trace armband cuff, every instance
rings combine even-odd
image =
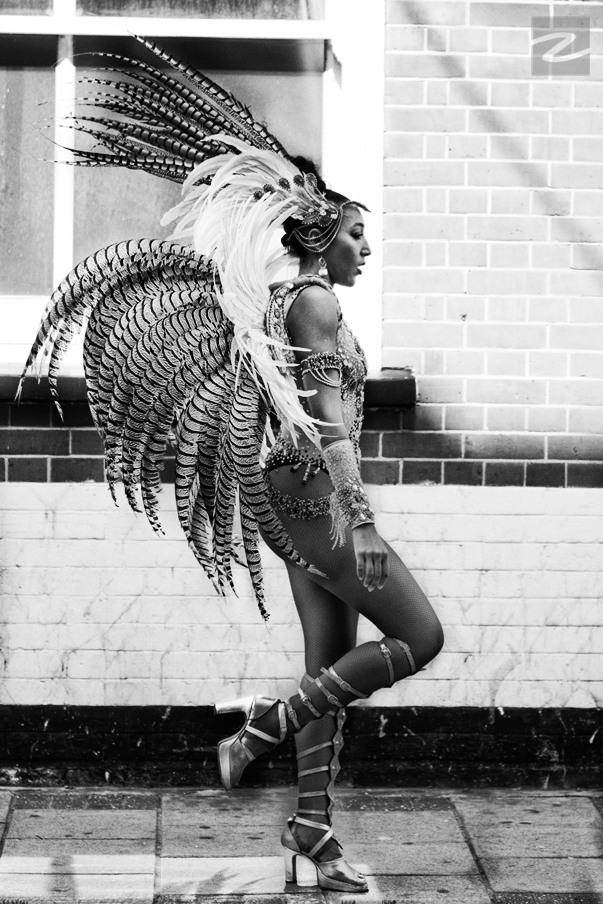
[[[345,530],[347,526],[353,528],[361,524],[374,522],[374,515],[361,480],[357,457],[350,439],[337,441],[323,449],[323,455],[334,489],[331,499],[332,532],[333,547],[345,545]]]
[[[309,374],[317,381],[329,386],[338,388],[341,384],[341,375],[343,364],[343,360],[340,354],[329,352],[315,353],[310,355],[304,359],[301,365],[301,372],[302,378]],[[336,378],[327,375],[326,370],[334,370],[338,372]]]

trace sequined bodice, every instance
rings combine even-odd
[[[363,413],[364,385],[366,380],[367,368],[365,355],[358,341],[343,318],[339,305],[337,300],[338,319],[336,352],[343,358],[340,391],[343,423],[358,455]],[[281,341],[290,347],[293,343],[286,326],[286,319],[288,311],[300,292],[310,284],[310,281],[294,287],[290,282],[280,285],[271,295],[266,315],[266,331],[268,335]],[[290,432],[282,428],[271,451],[275,453],[278,449],[291,444]],[[303,435],[298,435],[299,451],[310,450],[313,456],[319,457],[317,448]],[[280,359],[288,363],[297,363],[294,350],[279,349],[278,354]],[[326,288],[325,284],[320,280],[320,285]]]

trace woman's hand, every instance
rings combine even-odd
[[[357,575],[369,592],[375,589],[382,589],[388,576],[388,551],[386,545],[377,532],[374,524],[368,523],[353,528],[352,533],[357,565]]]

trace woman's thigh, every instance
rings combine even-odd
[[[352,532],[348,527],[345,545],[332,547],[330,515],[304,521],[279,512],[279,516],[296,549],[304,559],[324,573],[325,577],[311,573],[288,561],[287,565],[290,576],[300,572],[307,584],[322,588],[332,596],[371,621],[386,636],[395,637],[408,643],[416,659],[423,665],[430,660],[440,651],[443,641],[443,632],[438,618],[425,595],[400,558],[388,543],[389,575],[382,590],[368,591],[357,576]],[[268,545],[277,553],[276,547],[268,541]]]
[[[307,571],[287,562],[287,568],[293,596],[304,634],[305,665],[307,673],[313,677],[319,677],[321,667],[328,667],[356,646],[357,638],[358,612],[320,585],[312,581]]]

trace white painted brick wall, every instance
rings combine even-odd
[[[246,574],[237,569],[238,597],[218,598],[181,538],[169,488],[162,503],[166,538],[154,537],[143,516],[135,516],[124,503],[115,510],[105,486],[89,484],[5,484],[0,487],[0,532],[3,538],[0,565],[2,677],[0,703],[104,705],[147,704],[199,705],[240,692],[291,693],[303,669],[302,637],[281,562],[265,550],[264,555],[270,622],[264,626],[254,603]],[[445,626],[446,644],[441,656],[420,675],[374,695],[368,705],[499,706],[603,706],[602,510],[603,490],[440,486],[369,487],[377,511],[380,530],[402,556],[430,598]],[[370,624],[361,623],[360,640],[378,636]]]

